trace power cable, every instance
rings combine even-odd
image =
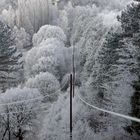
[[[44,109],[48,106],[44,106],[40,107],[34,108],[28,110],[22,111],[13,112],[5,113],[0,113],[0,115],[15,114],[24,113],[24,114],[31,111],[36,111],[40,109]],[[46,110],[45,109],[45,111],[46,111]]]
[[[83,99],[79,94],[80,93],[77,93],[78,97],[83,103],[92,108],[103,112],[108,113],[112,115],[116,116],[127,119],[133,121],[140,123],[140,119],[138,118],[133,117],[121,114],[110,111],[100,108],[90,104]]]
[[[63,86],[53,93],[51,95],[39,96],[38,97],[26,100],[23,100],[9,103],[0,104],[0,106],[11,105],[23,103],[28,102],[30,102],[43,99],[46,97],[50,97],[54,96],[57,92],[64,88],[66,83],[68,82],[66,81],[64,85],[63,83]]]

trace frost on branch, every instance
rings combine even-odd
[[[48,98],[51,102],[52,101],[56,100],[60,92],[60,85],[58,81],[51,73],[46,72],[44,73],[40,73],[40,74],[35,76],[34,78],[30,78],[26,83],[26,86],[32,88],[37,88],[43,96],[46,96],[46,101]],[[46,95],[50,96],[49,99]]]
[[[24,28],[20,28],[19,30],[16,26],[14,26],[13,31],[15,36],[15,40],[17,48],[21,50],[24,49],[28,49],[31,45],[31,36],[26,32]]]
[[[54,104],[53,104],[44,118],[43,125],[40,132],[40,137],[39,135],[40,140],[61,140],[65,140],[69,139],[69,99],[69,90],[63,94],[60,95],[56,103]],[[89,110],[85,105],[84,106],[76,96],[73,100],[73,107],[74,105],[73,112],[73,124],[74,122],[73,129],[73,137],[77,140],[81,140],[81,135],[84,140],[92,140],[95,135],[95,134],[91,128],[90,128],[87,120],[85,119],[90,116]],[[76,93],[80,92],[78,91],[80,90],[76,89]]]
[[[11,28],[2,22],[0,20],[0,88],[3,92],[4,91],[8,88],[17,85],[18,82],[22,82],[20,80],[21,77],[17,77],[19,76],[22,65],[22,62],[20,61],[21,55],[22,54],[18,52],[16,47],[15,44],[15,37]]]
[[[44,26],[42,26],[38,32],[33,36],[33,45],[35,46],[39,44],[44,40],[48,39],[49,38],[55,38],[59,40],[59,41],[66,42],[66,36],[61,28],[56,26],[46,25]]]
[[[65,63],[64,58],[65,60],[64,56],[66,49],[64,46],[65,46],[66,37],[63,31],[60,27],[50,26],[51,25],[46,25],[41,28],[38,33],[34,35],[33,40],[34,47],[28,52],[25,61],[25,69],[26,77],[30,77],[40,73],[41,72],[49,72],[56,76],[58,80],[61,80],[65,72],[63,71]]]
[[[25,88],[22,89],[18,87],[19,88],[15,88],[8,90],[4,93],[0,95],[0,104],[6,104],[2,106],[0,106],[0,109],[1,113],[6,113],[4,114],[0,114],[0,131],[1,131],[0,135],[1,139],[4,135],[4,133],[7,129],[7,125],[9,124],[11,136],[15,139],[20,137],[21,138],[25,138],[26,135],[32,134],[33,128],[34,128],[36,123],[35,122],[34,120],[38,118],[37,117],[38,113],[36,109],[40,107],[39,106],[41,102],[41,100],[32,101],[28,102],[25,100],[33,99],[41,96],[38,90],[37,89],[33,89]],[[10,105],[6,105],[7,103],[11,103],[13,102],[21,102],[19,103],[12,104]],[[7,132],[5,136],[6,137],[8,137]],[[10,114],[7,114],[8,113]]]
[[[27,55],[25,61],[25,68],[26,76],[29,77],[33,75],[34,76],[39,73],[42,72],[47,72],[45,71],[52,73],[59,79],[61,78],[61,73],[63,73],[64,58],[63,57],[64,53],[66,48],[65,48],[63,43],[59,41],[55,41],[55,42],[52,41],[57,39],[47,39],[47,40],[42,42],[42,43],[35,47],[30,50]]]

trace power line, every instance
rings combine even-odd
[[[112,115],[116,116],[127,119],[133,121],[140,123],[140,119],[138,118],[133,117],[121,114],[110,111],[100,108],[90,104],[83,99],[80,95],[81,94],[77,93],[78,97],[83,103],[92,108],[103,112],[108,113]]]
[[[0,115],[15,114],[24,113],[26,113],[32,111],[37,111],[37,110],[41,111],[38,109],[44,109],[48,106],[43,106],[41,107],[33,108],[28,110],[22,111],[12,112],[4,113],[0,113]],[[45,109],[44,111],[46,111]]]
[[[0,106],[13,105],[27,102],[30,102],[43,99],[46,97],[50,97],[50,95],[47,95],[43,96],[39,96],[39,97],[26,100],[23,100],[9,103],[1,104],[0,105]]]
[[[0,104],[0,106],[11,105],[20,104],[21,103],[30,102],[43,99],[46,97],[50,97],[54,96],[57,92],[64,88],[66,83],[68,82],[66,81],[64,85],[63,83],[63,86],[53,93],[51,95],[39,96],[35,98],[24,100],[14,102],[8,103]]]

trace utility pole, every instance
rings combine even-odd
[[[72,59],[73,63],[72,61],[73,65],[72,68],[73,66],[73,81],[72,79],[73,83],[72,81],[73,91],[73,97],[74,99],[75,91],[75,49],[73,45]]]
[[[72,128],[73,130],[72,125],[72,99],[74,98],[75,90],[75,56],[74,52],[75,52],[74,46],[72,46],[72,50],[73,48],[72,53],[72,74],[70,74],[70,140],[72,140]]]
[[[70,76],[70,140],[72,140],[72,93],[73,85],[72,87],[73,79],[72,77],[73,77],[71,73]]]
[[[11,136],[10,127],[10,118],[9,109],[7,105],[7,123],[8,133],[9,131],[8,136],[9,140],[11,140]]]

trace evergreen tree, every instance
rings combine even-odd
[[[138,118],[140,118],[140,106],[139,108],[140,100],[140,80],[136,82],[135,81],[134,86],[135,90],[134,95],[133,95],[131,100],[132,106],[132,115]],[[140,134],[140,125],[137,123],[136,122],[132,122],[132,126],[131,127],[132,131],[135,131],[139,136]]]
[[[140,4],[136,4],[132,3],[132,4],[127,6],[126,10],[122,11],[121,17],[120,15],[118,18],[118,19],[121,23],[121,26],[125,34],[134,34],[139,32],[140,26],[140,21],[139,23],[140,17]]]
[[[18,53],[16,47],[14,46],[15,44],[15,39],[12,31],[8,26],[1,22],[0,23],[0,87],[2,91],[7,90],[5,89],[11,86],[14,86],[17,81],[16,82],[16,78],[14,72],[16,72],[19,68],[19,61],[18,61],[21,55],[21,54]],[[12,76],[13,75],[15,76]]]
[[[131,107],[132,107],[131,111],[131,115],[138,118],[140,117],[140,107],[139,109],[140,101],[140,72],[139,74],[140,66],[140,59],[139,55],[140,47],[140,14],[140,3],[136,4],[132,4],[128,6],[126,10],[122,12],[121,16],[118,18],[121,23],[122,27],[122,31],[123,30],[125,34],[132,34],[131,38],[133,41],[134,46],[137,50],[138,53],[136,57],[138,65],[138,66],[137,70],[133,71],[137,74],[139,80],[134,82],[133,86],[135,91],[132,97],[131,98]],[[132,122],[132,125],[127,127],[126,129],[129,133],[134,134],[140,135],[140,124],[136,123],[137,122]],[[140,2],[140,0],[133,0],[139,2]]]
[[[133,0],[139,2],[140,2],[140,0]]]

